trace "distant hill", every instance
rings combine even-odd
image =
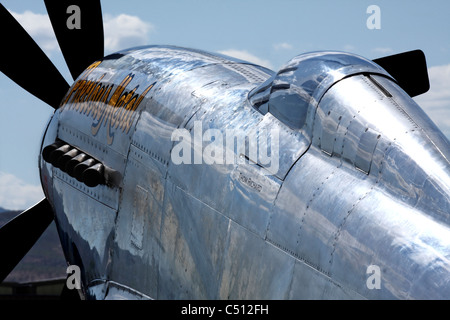
[[[13,211],[4,209],[0,207],[0,227],[7,223],[10,220],[23,211]]]
[[[42,281],[47,279],[62,278],[66,278],[66,267],[67,267],[57,232],[55,223],[53,222],[47,229],[33,247],[5,280],[5,281],[16,282]],[[0,227],[16,216],[22,212],[20,211],[10,211],[0,208]]]

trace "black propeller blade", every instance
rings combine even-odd
[[[54,216],[52,209],[47,199],[43,199],[42,201],[29,209],[23,212],[3,226],[0,230],[0,283],[2,282],[32,247],[53,220]]]
[[[92,0],[88,1],[84,0],[44,0],[54,31],[66,62],[74,80],[92,63],[103,58],[104,52],[104,38],[102,14],[100,0]]]
[[[3,5],[0,4],[0,30],[3,30],[1,38],[2,44],[1,49],[0,70],[13,81],[32,94],[56,109],[69,88],[69,85],[45,54],[28,34]]]
[[[0,71],[26,90],[56,109],[69,89],[69,85],[53,64],[30,36],[1,3],[0,5],[0,27],[3,31],[2,36],[2,50],[0,62]],[[44,0],[54,30],[65,59],[73,78],[77,78],[90,64],[103,58],[104,45],[103,24],[100,0]],[[46,198],[33,207],[23,212],[0,229],[0,284],[33,246],[54,219],[54,215],[50,204]]]
[[[408,93],[412,97],[422,94],[428,91],[430,87],[426,60],[424,53],[420,50],[415,50],[372,60],[386,70],[391,75],[395,78],[400,87]]]

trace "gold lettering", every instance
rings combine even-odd
[[[123,119],[121,127],[122,131],[128,133],[128,132],[131,127],[132,121],[130,121],[133,110],[132,112],[133,107],[136,103],[138,96],[134,96],[131,100],[129,104],[130,107],[129,110],[127,105],[127,112]]]
[[[101,84],[97,84],[97,85],[93,93],[92,94],[92,99],[90,99],[85,115],[88,116],[96,109],[98,102],[98,101],[101,97],[102,91],[103,88]]]
[[[141,94],[136,94],[140,85],[136,85],[133,89],[126,91],[127,86],[131,83],[135,75],[131,73],[124,77],[117,86],[102,83],[103,78],[106,76],[106,72],[97,78],[88,80],[89,75],[99,66],[101,62],[97,61],[87,68],[75,83],[65,97],[61,105],[62,108],[66,107],[86,116],[92,118],[93,122],[91,128],[91,133],[96,137],[101,127],[107,127],[106,134],[107,142],[110,146],[113,142],[116,129],[128,133],[134,120],[136,110],[143,100],[147,93],[151,90],[155,83],[147,87]]]
[[[131,81],[134,76],[134,75],[129,74],[131,75],[126,76],[118,86],[115,91],[108,104],[113,107],[116,105],[117,101],[117,100],[125,89],[125,88]]]
[[[126,95],[123,95],[120,101],[119,102],[119,106],[120,108],[117,113],[115,121],[115,125],[114,126],[116,130],[123,122],[124,117],[125,117],[128,112],[128,107],[130,100],[134,95],[138,87],[136,87]]]
[[[67,104],[73,93],[78,90],[78,88],[81,84],[80,80],[79,82],[78,80],[72,87],[68,94],[67,94],[60,107],[61,109],[62,110]]]
[[[94,108],[99,98],[99,94],[98,93],[102,87],[101,82],[100,82],[104,77],[107,74],[103,74],[98,80],[99,81],[96,81],[94,86],[90,92],[88,97],[87,100],[86,108],[85,108],[84,112],[87,116],[91,113],[92,109],[93,108]]]
[[[94,123],[91,128],[91,133],[95,136],[98,132],[105,118],[105,114],[108,108],[107,100],[113,86],[109,86],[99,105],[96,116],[93,121],[97,120],[97,124]]]
[[[135,110],[137,108],[143,99],[146,95],[152,88],[154,85],[154,83],[152,84],[148,87],[147,88],[140,96],[136,103],[136,108],[133,109]]]
[[[72,87],[61,104],[61,111],[65,107],[74,93],[79,91],[80,90],[80,86],[84,86],[85,83],[88,76],[100,65],[101,61],[97,61],[93,63],[82,73],[82,74],[79,79]]]
[[[122,130],[124,133],[128,133],[131,127],[132,123],[134,119],[134,115],[135,111],[142,101],[143,99],[146,95],[153,87],[155,83],[153,83],[145,89],[143,93],[141,94],[137,100],[136,101],[136,96],[134,96],[127,106],[127,113],[123,120],[123,122],[121,126]],[[129,110],[128,106],[130,106]]]

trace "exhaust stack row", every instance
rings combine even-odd
[[[60,140],[59,140],[54,143],[45,147],[43,150],[42,154],[44,161],[51,164],[89,187],[95,187],[99,185],[106,185],[114,170],[107,168],[99,161],[78,149]]]

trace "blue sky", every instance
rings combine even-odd
[[[415,49],[422,49],[426,54],[430,75],[431,91],[415,99],[446,134],[450,138],[450,18],[450,1],[442,0],[419,1],[349,0],[334,1],[330,0],[307,1],[299,0],[240,0],[176,0],[155,1],[133,0],[124,1],[104,0],[102,4],[105,30],[105,54],[129,47],[147,44],[169,44],[190,47],[232,55],[261,64],[276,70],[293,57],[304,52],[320,50],[336,50],[352,52],[371,59]],[[0,207],[11,209],[22,209],[30,206],[42,197],[37,160],[39,147],[44,129],[53,109],[29,94],[0,73]],[[2,0],[2,4],[13,13],[53,62],[70,84],[73,82],[57,45],[42,1],[30,0]],[[369,29],[366,23],[371,14],[366,11],[371,4],[380,7],[380,29]],[[2,44],[2,50],[7,50],[16,44]]]

